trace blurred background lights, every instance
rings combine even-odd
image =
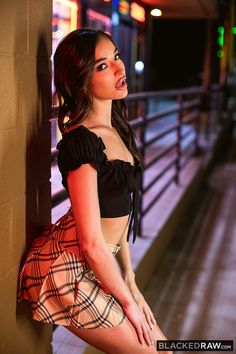
[[[136,20],[140,22],[145,22],[145,11],[144,7],[140,6],[138,3],[134,2],[131,3],[130,12],[130,16]]]
[[[223,47],[224,45],[224,28],[223,26],[219,26],[218,29],[218,43],[220,47]]]
[[[218,50],[217,52],[217,56],[220,58],[221,58],[225,55],[224,54],[223,50]]]
[[[150,13],[152,15],[150,16],[158,17],[162,16],[162,11],[160,9],[156,8],[154,9],[152,9]]]
[[[117,26],[119,25],[119,15],[116,13],[112,13],[112,25]]]
[[[60,29],[58,29],[55,33],[56,38],[62,38],[64,35],[63,31]]]
[[[135,72],[138,74],[142,74],[144,69],[144,63],[141,61],[137,61],[134,66],[135,68]]]

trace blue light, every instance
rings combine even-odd
[[[118,26],[119,24],[119,15],[115,12],[113,13],[112,14],[112,25],[114,26]]]
[[[112,0],[112,6],[114,7],[118,7],[119,5],[119,0]]]
[[[138,74],[142,74],[144,69],[144,63],[141,61],[137,61],[135,64],[135,72]]]

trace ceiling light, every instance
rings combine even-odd
[[[152,9],[150,13],[152,15],[150,16],[158,17],[162,16],[162,11],[160,9],[156,8],[154,9]]]
[[[135,66],[135,72],[138,74],[142,74],[144,69],[144,65],[143,61],[136,61]]]

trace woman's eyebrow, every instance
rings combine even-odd
[[[105,56],[104,58],[102,58],[96,59],[94,63],[97,64],[99,62],[103,61],[107,59]],[[115,54],[118,50],[119,49],[115,48],[114,53]]]

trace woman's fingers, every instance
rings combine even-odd
[[[138,336],[138,338],[141,344],[143,344],[145,343],[149,346],[154,345],[150,330],[145,321],[144,322],[140,324],[140,325],[136,327],[136,331]]]
[[[151,313],[146,313],[145,311],[144,315],[145,313],[145,317],[150,329],[152,330],[153,329],[153,325],[152,320],[150,314]]]
[[[151,329],[154,329],[152,328],[156,325],[156,321],[152,313],[149,312],[148,318],[148,322]]]
[[[143,296],[137,301],[136,301],[139,307],[142,311],[148,324],[151,330],[153,327],[153,325],[156,325],[156,321],[154,316],[149,306],[145,300]]]
[[[141,326],[137,327],[136,329],[139,341],[142,345],[144,344],[144,340],[143,331]]]
[[[144,335],[146,343],[149,345],[151,345],[155,346],[155,341],[153,337],[151,332],[154,326],[155,324],[156,326],[156,321],[152,312],[149,306],[145,303],[144,305],[140,306],[140,310],[141,309],[145,319],[146,323],[146,335]],[[148,340],[147,338],[148,335]]]
[[[147,344],[148,345],[150,346],[154,344],[153,341],[153,340],[150,329],[149,328],[146,323],[143,326],[143,335],[145,340]]]
[[[154,326],[155,325],[157,324],[156,321],[156,320],[152,312],[151,313],[151,320]]]
[[[152,331],[154,325],[156,324],[156,321],[153,315],[151,310],[147,304],[146,306],[142,306],[142,308],[141,309],[149,326],[149,327]]]
[[[151,319],[150,311],[148,311],[148,307],[145,306],[145,302],[141,307],[141,302],[138,306],[138,304],[134,302],[133,303],[125,307],[124,308],[126,314],[130,321],[133,325],[136,331],[138,339],[141,344],[145,344],[145,343],[149,346],[154,345],[151,330]]]
[[[149,321],[147,322],[151,322],[149,323],[155,325],[156,323],[155,317],[153,315],[152,311],[148,305],[146,305],[145,308],[145,313],[148,318]]]
[[[154,327],[152,326],[156,324],[156,322],[155,317],[154,317],[152,312],[149,306],[146,303],[146,306],[143,306],[143,312],[145,316],[147,322],[151,330]]]

